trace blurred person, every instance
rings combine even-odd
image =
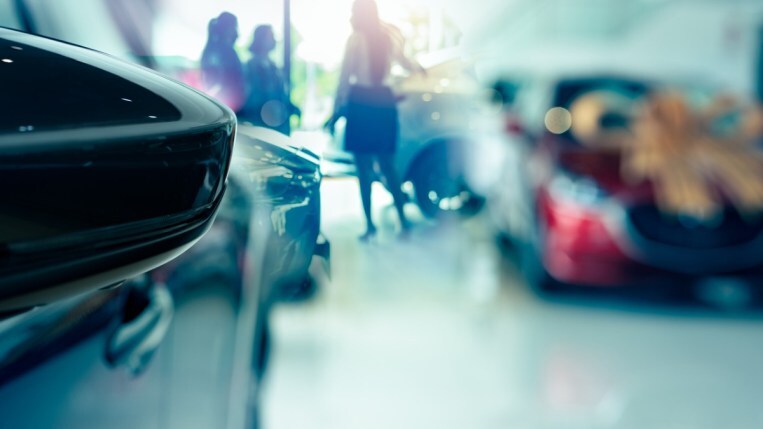
[[[763,104],[763,25],[761,25],[758,30],[757,38],[756,61],[756,68],[754,72],[755,88],[757,99],[759,103]]]
[[[380,20],[375,0],[357,0],[353,4],[351,22],[353,31],[346,44],[333,114],[325,125],[332,134],[336,121],[342,116],[346,117],[345,150],[354,154],[367,230],[359,239],[366,241],[374,237],[378,231],[372,219],[371,194],[377,163],[386,186],[392,194],[395,207],[399,216],[402,234],[406,236],[411,226],[404,212],[404,198],[394,165],[394,158],[398,134],[398,123],[397,98],[388,84],[392,62],[397,62],[409,71],[425,72],[422,67],[405,56],[403,52],[404,41],[398,30]]]
[[[255,28],[252,42],[249,49],[253,57],[248,61],[244,69],[247,86],[247,97],[240,118],[254,124],[271,128],[288,135],[290,131],[290,117],[294,115],[301,116],[301,110],[291,102],[289,92],[282,72],[269,56],[276,47],[272,26],[268,25],[261,25]]]
[[[245,87],[242,64],[235,50],[234,46],[238,36],[238,22],[236,16],[228,12],[224,12],[210,21],[208,27],[208,39],[203,51],[201,59],[201,74],[203,89],[209,94],[228,105],[231,109],[238,112],[244,103]]]

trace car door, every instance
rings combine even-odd
[[[160,420],[164,427],[217,427],[227,420],[235,427],[235,423],[247,420],[250,373],[255,368],[254,385],[265,367],[268,312],[275,299],[272,291],[303,283],[316,243],[320,219],[319,189],[320,181],[317,159],[293,149],[278,135],[264,137],[249,146],[251,150],[248,155],[235,157],[232,172],[219,214],[206,236],[185,254],[168,265],[152,273],[152,280],[166,285],[175,303],[174,320],[151,368],[161,368],[146,376],[157,377],[163,394]],[[103,0],[89,0],[85,3],[51,2],[44,0],[25,0],[26,11],[33,19],[34,29],[42,34],[102,49],[131,61],[137,61],[133,44],[114,42],[113,36],[101,40],[97,35],[105,32],[128,39],[126,31],[113,22],[113,11],[105,12]],[[78,27],[86,16],[101,16],[98,26]],[[279,286],[260,291],[260,284],[275,285]],[[253,201],[259,207],[256,212],[250,207]],[[113,28],[103,25],[104,21],[114,23]]]
[[[172,289],[173,283],[155,275],[155,268],[185,252],[209,230],[221,206],[235,133],[235,117],[227,108],[196,92],[149,71],[92,51],[10,30],[0,29],[1,79],[6,86],[0,97],[6,109],[0,119],[0,202],[0,412],[3,427],[26,428],[54,427],[59,428],[118,427],[165,428],[169,420],[167,378],[179,376],[166,368],[177,368],[173,358],[182,347],[165,346],[175,316],[188,320],[187,289]],[[232,304],[210,320],[231,323]],[[221,348],[207,345],[206,350]]]
[[[148,317],[138,297],[127,298],[131,293],[128,287],[91,293],[0,321],[0,410],[4,427],[23,428],[80,428],[95,427],[126,428],[163,428],[160,418],[164,401],[158,365],[148,365],[138,373],[131,369],[128,361],[110,362],[107,358],[121,323],[129,317],[136,319]],[[162,360],[167,350],[158,350],[154,359]]]

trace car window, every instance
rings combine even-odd
[[[520,79],[513,78],[502,78],[495,82],[492,88],[493,90],[494,101],[500,103],[505,107],[510,108],[515,102],[521,86],[521,82]]]
[[[17,12],[13,3],[11,0],[0,0],[0,26],[19,30],[22,27]]]
[[[38,34],[76,44],[111,54],[129,60],[135,60],[135,55],[125,39],[120,33],[119,26],[105,1],[101,0],[26,0],[35,29]]]
[[[558,85],[555,92],[553,107],[559,107],[568,108],[580,97],[589,93],[603,91],[614,92],[638,96],[645,94],[648,89],[647,85],[641,82],[624,79],[601,77],[603,78],[580,79],[561,81]]]

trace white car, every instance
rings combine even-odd
[[[395,162],[404,190],[415,199],[423,214],[432,218],[450,211],[465,214],[473,214],[483,205],[483,198],[476,193],[470,179],[470,153],[483,137],[477,122],[483,117],[484,110],[490,108],[484,101],[483,93],[472,73],[470,62],[451,57],[427,68],[427,75],[414,75],[398,79],[393,86],[401,101],[398,106],[400,130]],[[346,174],[354,174],[352,154],[342,151],[344,136],[344,121],[340,120],[336,128],[335,136],[328,148],[323,154],[324,162],[329,164],[323,173],[340,172]]]

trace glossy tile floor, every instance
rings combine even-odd
[[[438,227],[421,220],[412,238],[404,242],[394,239],[394,215],[383,192],[378,198],[381,208],[377,214],[384,233],[376,243],[362,244],[355,239],[363,230],[356,184],[352,179],[329,179],[324,182],[324,231],[333,242],[333,276],[312,302],[281,306],[274,315],[274,354],[264,392],[263,423],[264,429],[515,428],[763,428],[763,316],[753,313],[729,313],[695,307],[581,296],[542,300],[529,293],[509,260],[499,252],[482,218]]]

